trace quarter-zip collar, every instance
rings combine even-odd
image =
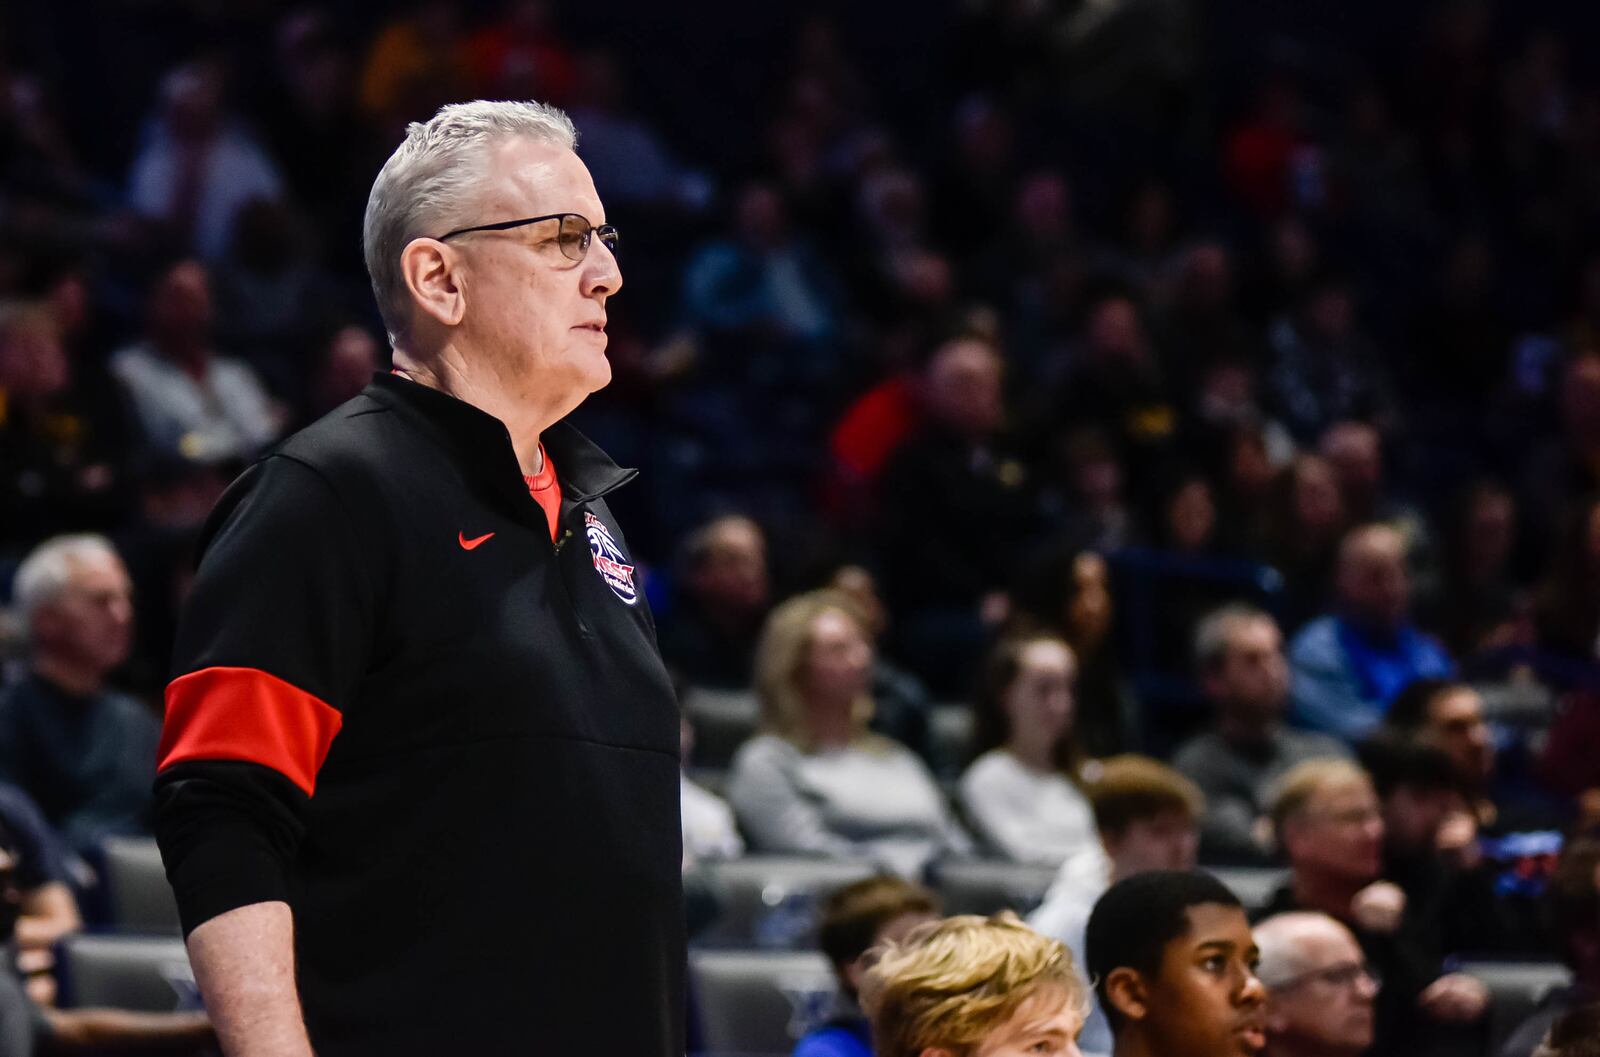
[[[392,373],[382,372],[376,374],[363,393],[427,434],[452,453],[465,473],[478,479],[491,490],[524,504],[528,499],[527,488],[509,431],[501,420],[479,408],[439,390]],[[542,433],[540,438],[554,466],[566,501],[580,503],[603,496],[637,476],[637,470],[618,467],[604,451],[563,418]]]

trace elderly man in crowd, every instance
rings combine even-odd
[[[1288,650],[1292,673],[1292,719],[1299,726],[1330,733],[1353,744],[1379,724],[1393,699],[1414,679],[1450,677],[1455,666],[1441,645],[1411,624],[1411,593],[1405,537],[1399,530],[1384,524],[1367,524],[1351,530],[1341,542],[1336,563],[1333,611],[1311,622],[1296,635]]]
[[[113,546],[101,536],[81,535],[50,538],[24,559],[15,576],[14,595],[27,624],[28,674],[0,697],[0,780],[23,788],[70,846],[85,851],[105,836],[147,834],[152,808],[150,789],[161,724],[143,704],[109,686],[108,677],[128,659],[132,646],[133,608],[130,578]]]
[[[1267,912],[1312,911],[1328,914],[1352,930],[1371,964],[1383,975],[1386,985],[1378,1010],[1378,1052],[1400,1054],[1432,1052],[1447,1053],[1480,1044],[1475,1032],[1488,1004],[1488,993],[1479,981],[1460,973],[1441,974],[1444,952],[1425,926],[1427,909],[1409,904],[1402,888],[1382,877],[1385,828],[1380,801],[1369,776],[1349,760],[1319,759],[1300,764],[1283,777],[1272,807],[1273,826],[1290,865],[1290,878],[1267,905]]]
[[[363,233],[367,264],[394,350],[395,371],[252,466],[217,506],[205,533],[196,585],[179,632],[160,757],[158,834],[201,990],[227,1053],[276,1057],[604,1052],[655,1057],[683,1054],[684,960],[677,709],[626,542],[603,497],[632,479],[563,419],[608,380],[607,302],[621,287],[616,241],[564,113],[539,103],[477,102],[448,106],[410,129],[373,184]]]
[[[1292,912],[1272,916],[1256,924],[1254,934],[1262,956],[1257,972],[1268,992],[1266,1057],[1358,1057],[1373,1043],[1375,1027],[1374,1003],[1380,984],[1355,938],[1347,928],[1324,913]]]

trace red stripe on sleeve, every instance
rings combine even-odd
[[[182,676],[169,683],[165,696],[165,718],[158,756],[158,771],[185,760],[240,760],[268,766],[291,780],[309,796],[314,792],[315,778],[343,721],[338,711],[316,697],[263,670],[239,667],[209,667]]]

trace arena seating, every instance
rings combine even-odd
[[[178,935],[181,930],[175,898],[168,882],[156,842],[146,838],[110,838],[101,843],[100,864],[107,897],[108,926],[113,930],[124,933]]]
[[[194,994],[193,977],[183,941],[174,937],[87,935],[70,936],[59,945],[61,1004],[65,1007],[111,1007],[150,1012],[172,1011]]]
[[[839,887],[879,872],[873,863],[860,860],[832,860],[796,857],[757,856],[706,865],[723,908],[717,920],[696,938],[704,946],[729,946],[795,949],[808,947],[814,943],[815,917],[819,901]]]
[[[800,1035],[828,1017],[836,991],[833,974],[824,956],[814,951],[693,950],[690,954],[691,988],[698,1000],[707,1057],[756,1057],[760,1055],[787,1055]]]

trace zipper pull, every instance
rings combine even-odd
[[[566,541],[571,538],[573,534],[572,530],[569,528],[564,530],[562,535],[555,541],[554,548],[556,553],[559,553]]]

